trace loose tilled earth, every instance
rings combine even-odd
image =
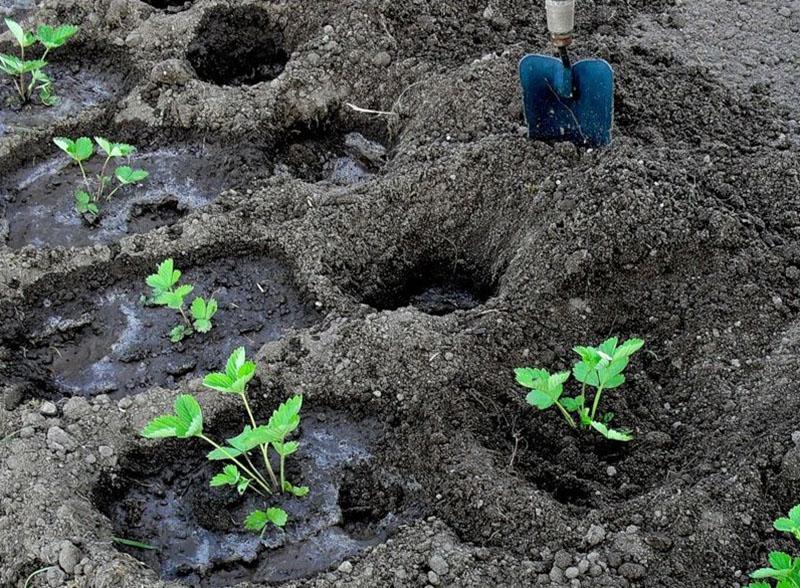
[[[409,586],[742,587],[770,549],[798,550],[770,524],[800,499],[800,155],[800,1],[586,0],[579,2],[577,56],[604,56],[617,73],[615,144],[601,151],[525,139],[515,64],[524,53],[547,51],[543,5],[525,0],[45,0],[1,0],[0,13],[31,23],[77,23],[80,34],[52,56],[60,106],[16,108],[6,81],[0,87],[0,372],[0,586],[34,586],[111,588],[190,585]],[[251,389],[260,419],[292,393],[304,394],[302,448],[291,474],[312,486],[307,502],[286,504],[293,517],[284,534],[269,531],[263,544],[239,527],[250,503],[206,488],[210,471],[196,443],[144,441],[137,433],[148,419],[169,409],[178,391],[197,393],[210,433],[221,438],[243,425],[236,400],[201,388],[199,379],[242,343],[260,366]],[[514,366],[565,369],[574,344],[597,343],[609,335],[646,339],[625,386],[606,398],[618,421],[637,435],[628,445],[569,430],[556,414],[534,412],[513,380]],[[121,192],[98,228],[75,222],[68,202],[75,175],[51,142],[57,136],[100,135],[137,145],[152,175],[147,184]],[[215,293],[221,308],[215,330],[172,346],[165,337],[176,316],[141,304],[145,277],[169,256],[203,294]],[[148,542],[159,548],[152,553],[111,542],[113,536]],[[14,48],[4,33],[0,52]]]

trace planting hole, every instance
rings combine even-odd
[[[53,389],[63,396],[107,393],[122,396],[144,391],[155,385],[174,387],[182,378],[195,376],[220,368],[220,358],[227,357],[235,347],[244,346],[253,352],[266,342],[278,339],[286,329],[307,327],[319,318],[314,310],[305,303],[293,284],[289,270],[280,263],[270,258],[243,255],[235,258],[218,260],[201,267],[176,266],[185,272],[181,283],[194,284],[194,296],[215,297],[220,309],[213,319],[213,327],[209,333],[196,333],[179,343],[171,343],[167,333],[180,322],[180,314],[167,308],[144,305],[140,297],[150,293],[144,281],[147,271],[119,282],[107,289],[88,294],[81,282],[68,285],[59,295],[62,302],[45,301],[17,340],[6,344],[18,350],[20,357],[19,373],[14,379],[45,378],[49,373]]]
[[[59,100],[57,104],[51,107],[44,106],[35,99],[24,105],[20,105],[14,86],[5,78],[0,81],[0,137],[12,132],[17,128],[32,128],[46,126],[58,121],[68,120],[89,108],[108,101],[124,88],[122,76],[113,70],[103,69],[96,63],[74,63],[68,64],[55,61],[47,65],[46,72],[51,78]]]
[[[385,163],[388,150],[381,143],[357,131],[325,137],[317,136],[292,143],[278,159],[275,172],[286,174],[312,182],[328,182],[340,185],[348,185],[358,183],[375,175]]]
[[[201,80],[220,85],[251,85],[276,78],[283,71],[289,57],[283,47],[283,34],[270,20],[266,11],[250,7],[215,7],[205,14],[188,49],[188,58]]]
[[[443,316],[456,311],[473,309],[485,302],[494,292],[494,285],[490,282],[475,278],[476,273],[463,271],[457,268],[442,269],[440,264],[422,264],[405,272],[398,272],[379,287],[374,286],[368,287],[363,301],[379,310],[393,310],[411,305],[422,312],[436,316]]]
[[[120,547],[157,571],[166,579],[177,580],[193,586],[228,586],[243,581],[258,583],[282,582],[310,576],[336,565],[366,548],[386,540],[407,515],[403,501],[381,502],[374,507],[382,519],[369,529],[361,526],[354,532],[341,496],[353,496],[351,467],[363,472],[372,471],[370,450],[381,427],[375,422],[353,422],[338,412],[312,413],[303,419],[298,438],[300,449],[293,459],[296,467],[288,476],[297,483],[309,486],[310,494],[302,499],[277,496],[266,501],[249,491],[243,498],[230,488],[209,488],[209,479],[221,469],[221,462],[207,462],[200,442],[188,441],[181,444],[181,460],[171,461],[167,456],[165,443],[153,452],[126,456],[127,463],[120,475],[96,488],[95,495],[98,505],[112,521],[115,535],[144,542],[158,548],[150,551]],[[257,534],[245,531],[241,523],[250,511],[263,508],[266,504],[286,509],[290,519],[284,530],[268,529],[262,542]],[[359,492],[358,505],[377,495]]]
[[[143,0],[152,7],[171,13],[176,13],[189,8],[192,4],[192,0]]]
[[[8,227],[7,242],[14,249],[27,245],[77,247],[111,242],[125,235],[145,232],[160,226],[169,226],[190,211],[208,204],[224,189],[234,187],[245,177],[239,171],[249,169],[239,161],[229,163],[215,147],[190,145],[135,153],[128,161],[121,161],[115,165],[128,165],[147,170],[151,174],[142,184],[122,188],[110,200],[102,199],[98,202],[101,214],[94,225],[88,226],[74,208],[74,191],[83,188],[80,169],[62,152],[43,162],[23,168],[11,174],[0,183],[0,195],[5,203]],[[86,166],[87,174],[94,175],[99,173],[104,158],[96,154]]]

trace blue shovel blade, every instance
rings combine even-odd
[[[602,146],[610,143],[613,118],[614,81],[612,68],[606,61],[599,59],[590,59],[578,61],[569,68],[565,68],[560,58],[542,55],[527,55],[520,62],[520,76],[523,93],[526,120],[529,128],[529,137],[534,139],[568,141],[581,145]]]

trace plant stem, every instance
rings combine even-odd
[[[595,416],[598,408],[601,395],[603,391],[603,386],[599,385],[593,401],[592,411],[590,416],[593,422],[595,420]],[[598,383],[599,381],[599,374],[598,376]]]
[[[285,455],[281,452],[280,459],[280,477],[281,485],[280,487],[282,492],[285,485],[285,477],[284,473],[285,459]]]
[[[29,98],[25,89],[24,72],[21,72],[19,78],[18,90],[24,103],[28,101]],[[24,45],[20,44],[21,54],[21,60],[24,64],[25,58],[25,50]]]
[[[262,444],[260,446],[266,468],[274,485],[282,492],[283,490],[283,483],[279,486],[276,477],[269,461],[267,445]],[[258,428],[248,401],[246,392],[242,392],[241,396],[252,425],[254,429]]]
[[[122,188],[124,184],[120,184],[110,192],[106,198],[107,201],[110,201],[111,197],[121,188]]]
[[[77,160],[83,179],[85,185],[88,193],[91,194],[92,191],[83,165],[81,161]]]
[[[108,155],[103,164],[99,177],[100,183],[96,199],[98,202],[102,197],[103,190],[105,186],[105,173],[109,160],[110,162],[111,157],[112,156]],[[112,192],[108,197],[109,201],[111,196],[114,192]]]
[[[243,464],[229,453],[227,450],[209,438],[204,435],[199,435],[200,438],[208,443],[214,448],[219,450],[224,454],[235,464],[254,479],[268,494],[273,494],[272,490],[267,486],[258,474]]]
[[[571,416],[561,404],[557,400],[555,404],[562,413],[565,418],[569,424],[573,429],[577,428],[576,424],[574,420]]]
[[[187,325],[191,330],[192,326],[192,325],[184,311],[182,306],[178,308],[178,309],[183,319]]]

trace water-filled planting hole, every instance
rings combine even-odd
[[[409,270],[397,272],[385,281],[367,287],[363,297],[364,302],[379,310],[393,310],[410,305],[425,313],[437,316],[445,315],[460,310],[469,310],[475,308],[483,303],[495,293],[495,285],[489,276],[480,276],[478,271],[468,271],[459,265],[429,264],[419,264]]]
[[[21,379],[50,382],[51,395],[70,396],[106,393],[122,396],[141,392],[155,385],[174,387],[182,378],[197,376],[220,368],[224,360],[235,347],[244,346],[252,353],[265,343],[279,338],[287,329],[307,327],[320,318],[293,285],[290,271],[275,259],[243,255],[195,267],[175,265],[184,272],[180,283],[194,285],[194,292],[188,297],[187,306],[195,296],[214,297],[219,305],[210,333],[196,333],[177,344],[169,341],[169,331],[181,322],[180,315],[171,309],[146,305],[140,298],[149,291],[144,281],[148,270],[122,280],[106,289],[90,291],[85,283],[72,284],[58,294],[60,303],[45,299],[21,329],[22,334],[5,343],[18,355],[17,373],[9,374],[12,381]]]
[[[210,9],[204,16],[188,49],[187,57],[201,80],[220,85],[251,85],[276,78],[283,70],[289,58],[283,46],[283,34],[276,24],[272,23],[266,11],[254,7],[244,6],[230,8],[221,6]]]
[[[71,62],[62,54],[56,56],[54,61],[48,64],[46,72],[51,78],[60,102],[48,108],[35,98],[25,105],[21,105],[13,85],[6,76],[0,82],[0,138],[17,128],[22,129],[46,126],[78,115],[88,108],[108,101],[124,88],[122,77],[114,68],[102,68],[103,64],[88,62],[84,64],[77,58]]]
[[[83,246],[114,241],[124,235],[145,232],[158,227],[171,225],[190,211],[213,201],[222,190],[238,186],[247,176],[250,168],[238,159],[230,160],[218,148],[206,145],[179,145],[155,150],[144,149],[116,163],[146,170],[150,175],[139,185],[125,187],[116,192],[110,200],[102,199],[98,202],[101,214],[91,226],[74,209],[74,192],[83,188],[80,169],[62,152],[55,153],[48,159],[22,168],[6,176],[0,183],[0,197],[4,205],[8,244],[15,249],[29,244],[40,246]],[[90,178],[98,173],[103,163],[101,155],[95,155],[85,166]],[[249,154],[256,150],[242,150]]]
[[[383,542],[403,522],[413,516],[400,491],[395,492],[401,499],[388,501],[374,487],[386,475],[379,471],[359,483],[355,491],[352,471],[372,472],[371,449],[381,429],[376,422],[354,422],[338,412],[310,412],[302,418],[299,435],[300,449],[293,457],[292,482],[309,486],[310,494],[302,499],[278,496],[265,500],[249,491],[243,498],[229,488],[209,488],[209,479],[221,469],[220,462],[211,463],[204,459],[205,447],[199,442],[189,441],[179,444],[181,459],[169,459],[166,449],[179,447],[173,443],[163,443],[154,450],[124,457],[122,471],[111,480],[102,481],[95,490],[96,503],[113,522],[115,535],[148,543],[158,550],[123,549],[167,578],[195,586],[227,586],[242,582],[279,582],[306,577],[330,568],[367,547]],[[284,531],[269,529],[263,538],[244,530],[241,523],[251,510],[280,505],[290,516]],[[350,521],[353,508],[360,509],[357,529]]]

